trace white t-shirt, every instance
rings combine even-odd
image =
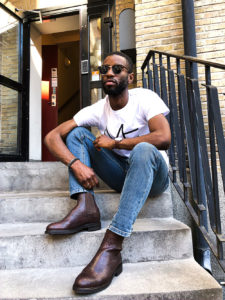
[[[117,137],[130,138],[141,136],[149,133],[148,121],[153,117],[160,114],[167,115],[170,111],[163,101],[157,94],[150,90],[141,88],[136,88],[128,91],[129,95],[128,102],[124,108],[115,111],[111,107],[109,101],[108,96],[92,105],[84,108],[77,113],[73,118],[78,126],[97,126],[101,133],[106,135],[113,139]],[[130,153],[130,150],[118,149],[113,149],[114,152],[122,156],[129,157]],[[168,158],[165,151],[160,151],[163,156],[168,164]]]

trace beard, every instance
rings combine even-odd
[[[125,77],[120,79],[120,82],[118,83],[114,86],[106,86],[104,81],[102,82],[103,84],[103,90],[105,94],[112,96],[117,96],[119,95],[127,88],[128,84],[128,76]]]

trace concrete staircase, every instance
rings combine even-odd
[[[61,163],[45,163],[32,162],[28,163],[0,163],[0,300],[42,300],[99,299],[148,300],[222,300],[222,290],[216,281],[193,260],[191,233],[189,227],[172,218],[172,202],[169,190],[165,192],[158,198],[148,199],[135,224],[133,235],[125,240],[122,254],[124,263],[123,271],[120,276],[114,278],[111,285],[102,292],[87,296],[76,296],[72,290],[72,286],[75,278],[81,270],[90,260],[97,250],[109,223],[118,206],[119,194],[110,190],[102,183],[101,188],[96,191],[96,200],[101,211],[102,223],[102,229],[94,232],[82,232],[74,235],[64,236],[50,236],[43,234],[48,223],[62,218],[74,205],[74,201],[68,198],[67,185],[67,169]]]

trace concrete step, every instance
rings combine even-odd
[[[222,290],[218,283],[192,259],[187,259],[183,260],[179,260],[159,262],[146,262],[130,264],[124,264],[123,271],[119,276],[114,278],[110,286],[106,289],[98,293],[87,296],[79,296],[74,294],[72,287],[75,278],[84,267],[68,268],[38,269],[10,270],[4,270],[0,271],[0,285],[1,289],[0,294],[1,300],[47,300],[70,300],[74,299],[81,300],[93,299],[98,300],[148,300],[146,299],[156,300],[222,300]]]
[[[81,232],[75,235],[59,236],[51,236],[44,234],[47,223],[5,224],[0,224],[0,269],[31,268],[36,268],[71,267],[87,264],[96,252],[103,238],[105,230],[110,223],[105,221],[101,230],[93,232]],[[125,239],[123,253],[123,261],[135,263],[141,261],[184,259],[192,256],[192,250],[191,231],[186,225],[172,218],[138,219],[135,223],[133,232],[130,238]]]
[[[68,190],[69,183],[68,182],[68,168],[60,162],[0,162],[0,192],[15,191],[40,191],[63,190]],[[109,187],[100,179],[100,187],[105,188]]]
[[[61,219],[75,206],[76,202],[69,198],[69,193],[61,191],[53,191],[49,192],[45,191],[40,191],[38,192],[17,192],[0,194],[0,223],[31,222],[53,222]],[[147,200],[139,215],[140,218],[154,217],[159,218],[168,217],[172,217],[172,204],[170,188],[158,197],[152,198]],[[101,213],[101,220],[107,220],[111,219],[117,210],[119,202],[120,195],[112,190],[96,190],[95,198]]]

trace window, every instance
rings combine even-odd
[[[124,50],[131,49],[135,48],[135,19],[134,10],[132,9],[125,9],[120,13],[119,20],[119,26],[120,46],[120,50]]]
[[[26,119],[26,107],[25,102],[27,98],[24,96],[26,91],[30,89],[23,79],[26,77],[22,75],[23,42],[22,38],[24,35],[22,34],[24,26],[21,19],[1,4],[0,5],[0,85],[0,161],[25,160],[25,149],[27,144],[23,138],[23,135],[27,133],[26,128],[27,123],[23,121]]]

